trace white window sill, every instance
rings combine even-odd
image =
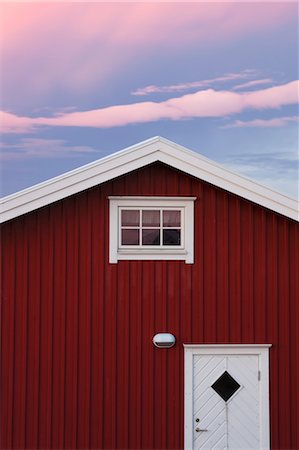
[[[172,255],[185,255],[189,252],[183,249],[141,249],[136,250],[128,249],[119,249],[118,252],[119,256],[121,254],[132,254],[136,255],[145,254],[149,254],[154,255],[154,254],[158,255],[158,256],[167,254]]]
[[[182,260],[188,263],[194,263],[188,260],[188,253],[183,250],[174,252],[168,251],[166,252],[162,251],[158,252],[150,251],[145,250],[145,251],[134,252],[128,251],[119,251],[117,255],[117,260]]]

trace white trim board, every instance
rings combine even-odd
[[[0,204],[1,222],[4,222],[82,191],[155,162],[159,161],[241,197],[292,219],[299,221],[299,209],[297,201],[274,191],[258,183],[243,177],[200,155],[179,145],[160,137],[154,137],[118,152],[44,182],[1,199]]]
[[[184,430],[184,446],[185,450],[193,450],[193,430],[194,426],[193,419],[193,361],[194,355],[228,355],[254,355],[258,356],[258,367],[260,388],[259,392],[260,416],[260,448],[264,450],[269,450],[270,446],[269,389],[269,349],[272,344],[226,344],[216,345],[210,344],[204,345],[188,344],[184,344],[185,362],[185,394],[184,415],[185,419]]]
[[[116,263],[120,260],[183,260],[189,264],[193,264],[194,260],[194,202],[197,197],[168,197],[134,196],[109,196],[109,263]],[[119,212],[121,208],[135,208],[140,209],[147,208],[170,209],[180,209],[181,213],[181,236],[182,240],[181,245],[177,247],[161,246],[159,248],[147,246],[122,247],[120,244],[121,240],[120,233],[120,217]]]

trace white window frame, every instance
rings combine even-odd
[[[113,264],[118,262],[118,260],[183,260],[189,264],[194,264],[194,202],[197,197],[146,197],[140,196],[136,197],[118,196],[109,196],[109,229],[110,233],[109,240],[109,262]],[[181,210],[181,244],[176,246],[163,246],[162,242],[159,246],[142,246],[141,244],[137,246],[123,246],[120,239],[121,227],[120,217],[122,209],[162,209]]]

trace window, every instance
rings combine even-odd
[[[167,246],[171,246],[182,247],[181,219],[183,215],[183,208],[178,209],[166,208],[153,209],[149,208],[130,209],[124,208],[119,208],[120,233],[119,240],[121,248],[127,248],[133,246],[145,246],[149,247],[160,248]]]
[[[142,259],[147,260],[151,259],[156,260],[171,259],[184,260],[188,263],[193,263],[193,207],[195,198],[185,197],[109,197],[110,205],[110,263],[115,263],[121,259]]]

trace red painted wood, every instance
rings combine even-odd
[[[298,449],[298,370],[299,348],[298,340],[299,252],[299,237],[298,224],[240,198],[160,164],[155,164],[4,224],[2,230],[1,371],[1,448],[36,449],[182,449],[184,440],[184,362],[183,343],[271,343],[270,360],[271,443],[273,449]],[[195,196],[195,264],[190,265],[177,261],[121,261],[116,265],[108,264],[109,195],[168,195]],[[168,350],[156,349],[152,343],[153,335],[160,331],[171,331],[177,338],[176,346]]]
[[[152,346],[152,338],[155,332],[155,296],[154,292],[155,278],[155,262],[149,260],[146,264],[143,276],[142,292],[143,310],[143,332],[142,337],[143,359],[142,392],[142,401],[143,409],[149,412],[147,414],[142,416],[142,448],[154,448],[154,406],[155,402],[153,393],[154,393],[155,358]]]
[[[116,397],[118,400],[118,409],[122,413],[117,415],[116,448],[129,448],[129,415],[130,407],[129,390],[130,374],[129,369],[130,365],[129,361],[130,349],[130,285],[130,265],[125,261],[121,261],[123,277],[120,278],[118,287],[119,293],[117,300],[117,305],[118,319],[116,331],[117,335],[117,374]]]
[[[115,265],[106,266],[104,283],[105,289],[105,297],[108,293],[109,305],[105,301],[104,312],[104,381],[104,403],[106,407],[104,413],[103,421],[104,421],[103,429],[104,443],[104,448],[115,448],[116,440],[117,421],[116,400],[116,392],[115,388],[116,384],[116,372],[117,368],[116,361],[117,357],[116,336],[116,328],[117,324],[116,315],[116,303],[117,289],[116,278],[118,267]]]
[[[241,287],[241,306],[242,310],[241,329],[241,339],[242,343],[250,342],[254,342],[254,328],[255,330],[253,319],[253,285],[254,281],[253,274],[253,267],[254,263],[253,258],[253,215],[252,206],[245,203],[242,206],[241,237]]]
[[[130,284],[130,291],[135,293],[134,296],[130,296],[129,320],[135,331],[130,333],[129,346],[129,413],[130,417],[129,426],[129,448],[135,448],[137,449],[141,447],[141,418],[140,414],[141,408],[141,386],[142,372],[141,368],[142,358],[142,350],[141,346],[142,342],[142,265],[140,261],[132,261],[129,280]],[[118,415],[118,410],[116,410],[116,418]],[[117,427],[114,432],[117,433]]]
[[[220,191],[217,195],[217,208],[216,215],[217,219],[216,230],[216,275],[216,280],[217,310],[216,314],[217,340],[224,343],[229,341],[229,298],[228,275],[229,268],[228,251],[228,209],[227,196],[223,197],[223,195]],[[221,315],[219,312],[219,307],[221,310]]]
[[[13,407],[14,373],[14,346],[15,334],[14,325],[15,307],[14,303],[15,291],[15,284],[13,279],[15,272],[15,267],[16,263],[15,256],[15,245],[14,238],[12,234],[12,228],[9,224],[3,231],[1,235],[1,272],[3,276],[1,280],[1,323],[0,327],[1,331],[1,350],[2,360],[0,365],[1,381],[1,400],[2,412],[0,415],[1,426],[2,446],[6,448],[13,448]]]
[[[92,195],[92,203],[90,207],[92,212],[91,217],[92,222],[91,239],[91,252],[92,256],[91,267],[92,286],[91,323],[91,399],[90,442],[91,448],[103,448],[103,420],[104,412],[102,407],[103,401],[103,378],[104,366],[103,362],[104,336],[104,297],[103,293],[104,285],[104,260],[102,255],[104,247],[104,240],[99,238],[99,230],[104,229],[104,224],[105,218],[103,212],[99,206],[100,201],[104,201],[103,192],[99,200],[99,190],[93,190]]]
[[[154,435],[155,441],[154,440],[155,448],[166,448],[167,424],[166,410],[167,406],[167,392],[166,388],[167,382],[167,352],[162,352],[160,349],[154,348],[154,363],[155,371],[154,378],[155,382],[153,396],[154,394],[154,407],[155,411],[154,422],[155,431]],[[155,265],[155,327],[154,334],[161,332],[165,332],[167,329],[167,303],[166,301],[167,265],[168,264],[165,260],[160,263]]]
[[[266,245],[263,244],[266,242],[265,213],[262,209],[259,215],[255,215],[253,225],[254,229],[253,256],[255,263],[253,269],[253,273],[254,281],[253,286],[254,306],[253,304],[254,312],[254,321],[255,325],[254,334],[254,338],[256,343],[260,342],[264,335],[264,331],[267,327],[266,310],[266,285],[265,281],[267,276],[266,269]]]
[[[41,289],[40,314],[40,347],[39,372],[39,448],[51,448],[52,409],[52,376],[53,354],[53,315],[54,269],[54,248],[53,244],[54,234],[53,220],[54,212],[54,208],[43,209],[39,214],[41,231]]]
[[[67,254],[67,266],[68,274],[66,282],[66,317],[65,342],[66,346],[65,365],[65,377],[66,379],[65,390],[65,448],[76,448],[77,442],[78,386],[78,332],[79,310],[78,306],[79,298],[79,230],[78,209],[73,198],[65,202],[66,224],[67,234],[66,238]]]
[[[53,291],[53,320],[52,343],[52,406],[51,429],[51,444],[53,448],[58,449],[64,448],[65,414],[65,401],[64,403],[66,379],[65,362],[66,349],[65,345],[66,325],[66,281],[67,277],[66,260],[66,232],[65,211],[63,201],[57,207],[57,214],[53,225],[54,229],[54,237],[53,244],[54,248]]]
[[[228,207],[228,254],[229,272],[228,276],[229,288],[229,342],[233,343],[236,342],[240,342],[241,332],[242,328],[241,321],[242,316],[241,301],[241,275],[240,271],[241,263],[241,227],[240,200],[236,197],[229,198]],[[235,324],[232,327],[231,324]]]
[[[289,406],[283,399],[285,397],[290,398],[291,394],[290,389],[290,370],[288,370],[290,363],[289,345],[290,341],[290,328],[289,323],[290,319],[289,312],[289,259],[287,258],[288,246],[288,222],[284,219],[279,223],[278,248],[278,257],[280,261],[285,261],[285,263],[279,268],[277,282],[278,282],[278,297],[285,300],[278,303],[278,313],[279,317],[278,324],[278,331],[280,344],[284,351],[279,353],[278,359],[279,375],[278,374],[279,382],[278,390],[280,407],[279,409],[278,416],[279,426],[283,426],[287,433],[279,435],[279,448],[291,448],[290,421],[287,417]]]
[[[278,238],[277,221],[275,215],[269,214],[267,221],[267,235],[266,239],[267,259],[267,278],[266,283],[268,315],[267,327],[268,331],[267,336],[267,341],[274,344],[271,349],[270,358],[270,411],[272,412],[270,421],[272,449],[276,444],[276,449],[279,442],[280,427],[278,411],[274,410],[279,406],[278,389],[279,380],[278,373],[278,352],[277,343],[279,342],[278,329],[278,304],[277,277],[279,261],[278,258]]]
[[[167,351],[167,360],[168,368],[172,372],[168,374],[167,387],[167,448],[175,448],[180,439],[180,427],[173,427],[173,417],[178,417],[180,414],[180,394],[179,390],[180,382],[180,372],[178,369],[180,365],[180,357],[179,353],[175,351],[175,347]],[[177,339],[180,339],[180,304],[178,300],[178,294],[180,291],[180,263],[177,262],[176,264],[168,263],[167,272],[167,311],[168,327]]]
[[[28,268],[28,320],[27,325],[28,353],[26,365],[27,375],[27,380],[26,403],[27,407],[26,418],[26,448],[36,448],[38,439],[38,417],[39,413],[38,406],[39,378],[39,361],[40,331],[40,277],[35,275],[39,272],[41,250],[40,247],[40,227],[35,213],[29,217],[27,230],[28,236],[24,239],[28,240],[29,249]]]
[[[292,412],[290,419],[290,436],[294,438],[291,440],[291,445],[294,445],[298,431],[298,424],[299,404],[298,400],[299,396],[299,385],[298,381],[299,377],[299,332],[298,321],[290,320],[290,361],[289,359],[290,367],[289,371],[290,377],[290,386],[292,390],[290,396],[290,409]],[[290,224],[289,245],[290,258],[289,261],[290,289],[290,317],[299,318],[299,301],[292,301],[292,298],[299,299],[299,279],[297,270],[298,264],[299,234],[295,223]]]
[[[79,216],[79,259],[78,294],[79,298],[78,303],[78,370],[77,393],[78,397],[77,418],[78,427],[77,428],[77,447],[81,449],[90,448],[90,432],[89,428],[90,418],[91,380],[90,365],[90,356],[92,344],[91,337],[91,233],[90,202],[89,196],[85,194],[83,207]]]
[[[204,217],[204,254],[203,258],[204,286],[204,309],[203,313],[205,318],[204,329],[204,341],[208,343],[216,342],[217,338],[216,306],[217,284],[217,273],[216,266],[217,262],[216,257],[217,252],[216,239],[216,191],[211,188],[207,188],[207,195],[202,198]]]
[[[13,404],[12,408],[13,412],[13,425],[12,448],[26,448],[26,414],[29,406],[26,400],[27,366],[28,356],[28,349],[27,345],[28,331],[27,327],[28,313],[28,241],[26,241],[26,233],[29,222],[21,219],[16,224],[14,231],[15,235],[16,263],[15,268],[15,316],[14,331],[15,335],[14,346],[14,358],[15,358],[13,379],[14,385],[14,392],[11,400]]]

